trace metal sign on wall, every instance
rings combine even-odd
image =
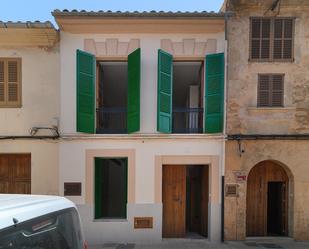
[[[236,182],[240,183],[245,182],[246,182],[247,178],[247,174],[245,172],[241,171],[234,171],[234,173],[233,171]]]

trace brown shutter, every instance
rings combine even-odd
[[[251,38],[250,36],[251,42],[251,59],[255,60],[256,59],[269,59],[270,57],[270,53],[271,23],[271,19],[267,18],[252,18],[251,21]]]
[[[251,59],[259,59],[260,57],[260,45],[261,27],[261,19],[252,19],[251,22]]]
[[[270,46],[271,28],[271,20],[269,19],[262,19],[262,28],[261,45],[261,59],[270,59]]]
[[[293,59],[293,32],[294,20],[292,19],[285,19],[284,22],[284,35],[283,52],[283,59]]]
[[[8,61],[8,98],[8,102],[17,102],[18,100],[18,62],[16,61]]]
[[[275,19],[274,22],[274,40],[273,57],[275,59],[282,59],[283,45],[283,23],[284,25],[283,19]]]
[[[276,107],[281,107],[283,106],[284,88],[284,75],[272,75],[272,94],[271,98],[272,102],[271,101],[271,106]]]
[[[4,70],[5,66],[5,62],[0,60],[0,103],[6,102],[5,101],[5,90],[4,88],[5,84],[5,80],[4,76],[5,76]]]
[[[250,43],[250,59],[260,61],[270,61],[274,60],[285,61],[289,61],[293,59],[294,23],[294,18],[251,18]]]
[[[258,107],[266,107],[270,106],[270,76],[268,75],[259,75],[258,82]]]
[[[260,107],[283,107],[284,103],[284,75],[276,74],[261,74],[258,78],[258,102],[257,106]]]
[[[0,107],[20,107],[21,105],[21,58],[0,58]]]
[[[292,59],[293,55],[292,53],[293,49],[293,19],[288,19],[284,18],[286,19],[275,19],[274,22],[274,43],[273,56],[274,60],[282,60]]]

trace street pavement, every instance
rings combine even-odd
[[[94,246],[90,246],[90,249],[200,249],[198,248],[205,249],[274,249],[309,249],[309,242],[296,242],[289,238],[250,238],[245,241],[231,242],[217,243],[213,243],[203,239],[164,239],[160,242],[154,242],[132,243],[125,244],[117,243],[107,243],[102,245]]]

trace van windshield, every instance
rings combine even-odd
[[[72,208],[59,211],[35,218],[0,231],[0,249],[10,249],[14,248],[25,249],[82,249],[82,236],[79,219],[77,212],[74,208]]]

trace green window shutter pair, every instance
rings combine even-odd
[[[204,133],[219,133],[223,131],[224,113],[224,72],[225,68],[224,63],[224,53],[215,54],[207,55],[205,59],[205,86],[204,119]],[[166,52],[159,50],[158,53],[158,74],[157,115],[157,131],[165,133],[172,133],[172,113],[173,115],[172,106],[173,84],[173,56]]]
[[[76,80],[77,78],[77,111],[76,115],[77,119],[77,132],[91,133],[95,133],[95,117],[96,113],[95,108],[95,102],[96,94],[95,90],[96,74],[95,76],[96,68],[96,59],[94,55],[77,49],[76,55],[77,61]],[[128,89],[127,122],[127,127],[128,133],[138,132],[140,128],[140,82],[141,52],[140,48],[132,52],[128,57]]]

